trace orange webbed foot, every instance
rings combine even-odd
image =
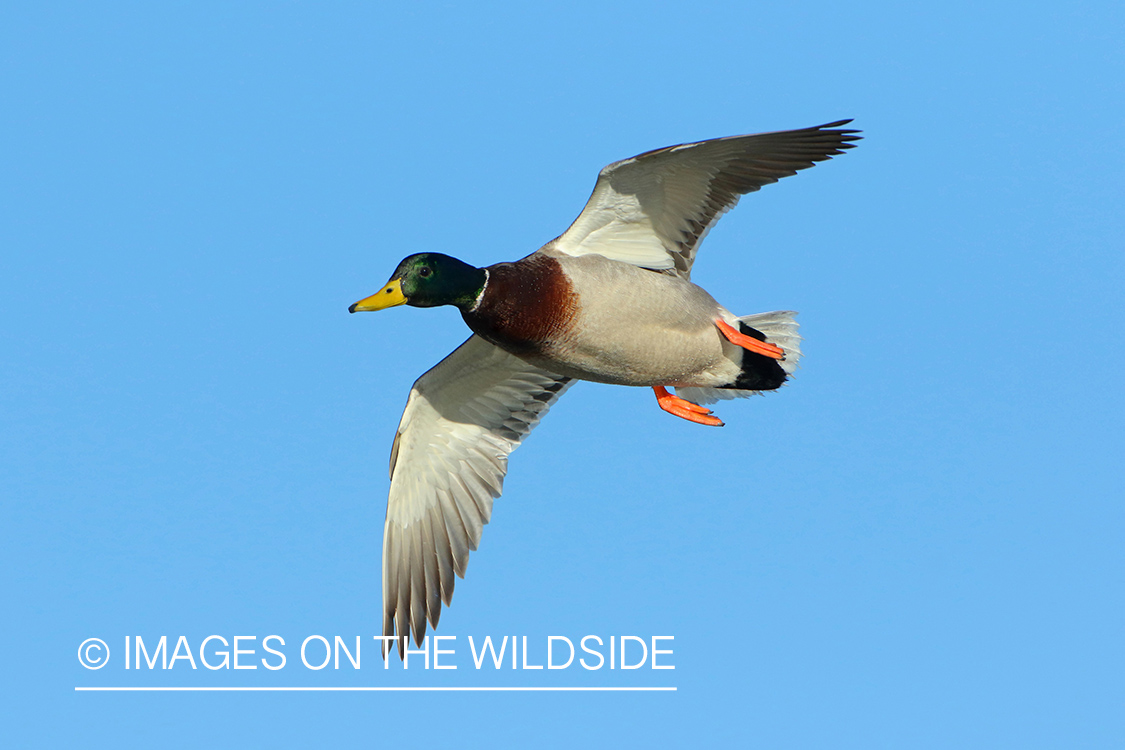
[[[715,324],[724,337],[732,343],[749,351],[778,360],[785,360],[785,354],[783,349],[773,344],[761,341],[750,336],[741,333],[721,319],[716,319]]]
[[[689,421],[708,426],[723,426],[723,422],[712,414],[711,410],[670,393],[667,389],[661,386],[652,386],[658,401],[658,405],[664,410],[669,413]]]

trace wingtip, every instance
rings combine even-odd
[[[853,122],[855,118],[847,118],[818,126],[812,129],[823,132],[830,132],[839,136],[841,141],[840,148],[850,148],[854,147],[851,142],[862,140],[862,130],[842,127]]]

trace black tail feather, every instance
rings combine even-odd
[[[743,349],[741,367],[741,371],[734,383],[721,387],[730,389],[763,391],[777,389],[787,380],[787,376],[777,359]],[[765,342],[767,337],[762,332],[739,321],[739,330],[743,334]]]

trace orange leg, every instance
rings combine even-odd
[[[715,324],[723,335],[732,343],[749,351],[778,360],[785,360],[784,350],[773,344],[764,342],[747,335],[741,333],[721,319],[716,319]]]
[[[723,426],[723,422],[716,417],[711,416],[711,410],[669,393],[667,389],[661,386],[652,386],[660,407],[667,412],[674,415],[693,422],[709,426]]]

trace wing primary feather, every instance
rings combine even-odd
[[[410,601],[410,578],[408,570],[403,570],[409,563],[404,546],[400,542],[398,546],[399,566],[395,582],[398,590],[397,605],[395,616],[396,635],[399,636],[400,652],[401,658],[405,647],[405,641],[410,632],[409,623]]]
[[[425,566],[421,549],[419,529],[414,528],[409,531],[410,563],[409,567],[410,589],[410,618],[411,630],[416,645],[420,647],[426,630],[426,617]]]
[[[394,616],[397,609],[397,563],[399,558],[394,539],[393,525],[388,520],[385,524],[383,551],[383,573],[382,578],[383,600],[383,636],[391,636],[395,634]],[[387,647],[384,641],[383,653],[385,658]]]
[[[436,628],[437,618],[440,614],[441,601],[440,596],[440,583],[436,547],[432,531],[430,514],[426,514],[422,518],[419,525],[420,543],[424,567],[424,577],[426,598],[425,603],[426,614],[431,626]]]
[[[441,516],[439,509],[432,507],[429,510],[430,524],[436,550],[442,600],[447,606],[451,603],[456,577],[454,573],[454,566],[452,549],[444,521]],[[436,628],[436,616],[434,624]]]

